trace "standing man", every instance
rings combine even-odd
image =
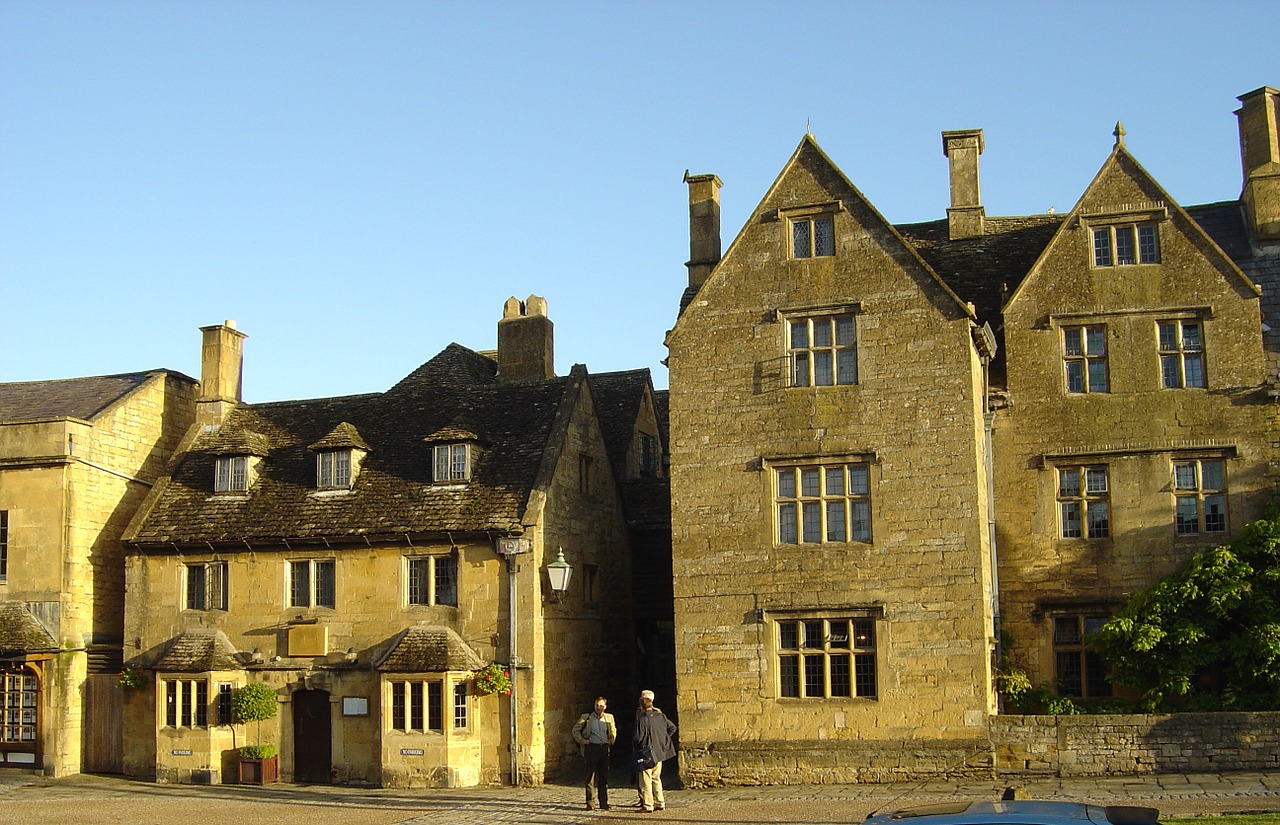
[[[571,732],[585,759],[587,772],[585,788],[587,811],[595,808],[595,798],[597,791],[601,810],[609,810],[608,797],[608,775],[610,768],[610,749],[616,738],[617,729],[613,715],[606,712],[607,700],[600,696],[594,702],[594,711],[582,714]]]
[[[639,772],[639,785],[642,812],[651,812],[665,809],[665,798],[661,777],[663,761],[676,755],[672,739],[677,727],[654,704],[654,692],[645,689],[641,694],[633,741],[633,750],[639,751],[647,747],[652,755],[653,766]]]

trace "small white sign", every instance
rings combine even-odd
[[[342,703],[343,713],[344,716],[368,716],[369,712],[368,707],[368,699],[364,697],[343,697]]]

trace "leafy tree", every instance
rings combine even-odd
[[[1192,556],[1179,571],[1130,597],[1121,613],[1104,625],[1091,644],[1115,668],[1111,681],[1143,691],[1139,706],[1146,711],[1193,710],[1280,710],[1280,509],[1272,508],[1265,518],[1247,525],[1235,541]]]
[[[278,711],[278,702],[275,692],[266,684],[254,681],[232,691],[231,704],[232,721],[238,724],[258,722],[256,740],[261,740],[261,720],[275,718]],[[238,749],[242,758],[249,759],[268,758],[275,755],[275,745],[246,745]]]

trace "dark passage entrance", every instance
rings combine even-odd
[[[294,781],[300,783],[331,783],[331,722],[329,692],[320,690],[298,690],[292,696],[294,763]]]

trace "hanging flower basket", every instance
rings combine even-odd
[[[510,695],[512,688],[510,671],[498,664],[493,663],[476,672],[474,683],[477,691],[483,694],[493,694]]]
[[[118,683],[120,687],[128,689],[137,688],[143,686],[146,680],[145,676],[141,670],[132,666],[126,666],[119,674],[118,679]]]

